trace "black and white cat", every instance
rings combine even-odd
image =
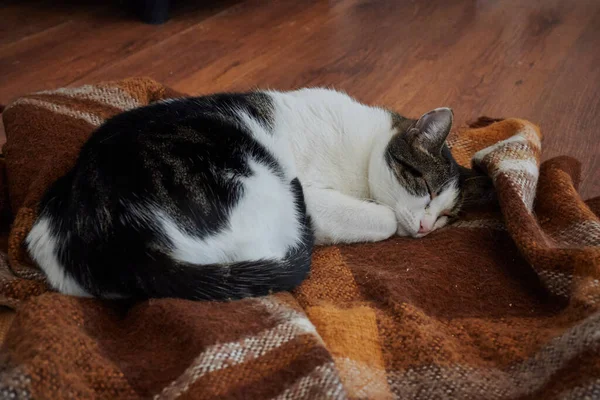
[[[27,238],[27,248],[54,288],[66,294],[107,298],[130,297],[178,297],[192,299],[235,299],[293,289],[309,272],[313,244],[381,241],[395,234],[419,237],[445,225],[461,206],[460,171],[444,142],[452,125],[452,111],[447,108],[435,109],[415,121],[384,109],[361,104],[345,94],[333,90],[313,88],[289,92],[263,91],[168,100],[123,113],[103,123],[85,144],[73,169],[52,185],[41,202],[39,216]]]

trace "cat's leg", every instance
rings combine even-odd
[[[390,237],[397,231],[397,221],[394,211],[387,207],[379,204],[354,198],[334,190],[326,189],[305,188],[304,192],[308,211],[312,218],[317,244],[368,242],[380,241]]]

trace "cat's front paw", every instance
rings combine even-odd
[[[381,229],[378,229],[376,234],[377,236],[374,241],[378,241],[387,239],[393,236],[397,232],[397,228],[398,224],[395,212],[391,209],[380,205],[381,219],[382,223],[381,225]]]

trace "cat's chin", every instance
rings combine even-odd
[[[398,227],[396,233],[397,236],[406,237],[416,237],[417,233],[416,231],[407,229],[407,228],[400,224],[398,224]]]
[[[414,235],[412,235],[412,237],[418,239],[418,238],[422,238],[428,235],[433,232],[433,230],[425,233],[418,233]]]

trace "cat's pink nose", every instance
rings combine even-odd
[[[432,228],[432,226],[425,221],[421,221],[420,223],[420,227],[418,233],[422,234],[430,232]]]

